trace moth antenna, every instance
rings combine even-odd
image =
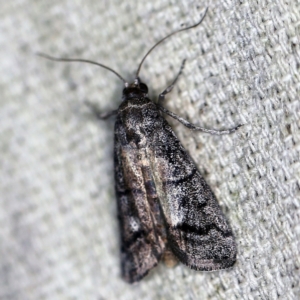
[[[144,62],[147,57],[157,46],[170,37],[180,32],[188,30],[196,27],[201,24],[206,15],[208,8],[206,8],[206,9],[203,16],[202,17],[197,23],[188,27],[183,28],[175,31],[165,37],[159,41],[153,46],[150,49],[143,58],[138,67],[136,74],[136,78],[138,77],[140,70]]]
[[[53,61],[68,62],[82,62],[96,65],[106,69],[110,71],[116,75],[117,77],[123,81],[125,86],[129,85],[128,84],[126,80],[119,74],[115,71],[109,67],[106,66],[100,63],[95,62],[90,60],[74,58],[74,59],[65,58],[61,58],[53,57],[49,55],[39,52],[37,52],[36,55]]]

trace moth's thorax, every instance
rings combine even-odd
[[[147,132],[151,132],[161,123],[162,119],[159,111],[156,104],[148,98],[130,98],[122,102],[119,108],[118,112],[118,116],[126,131],[132,131],[136,133],[144,134]]]
[[[156,104],[147,97],[139,97],[135,97],[129,98],[124,99],[124,100],[119,107],[117,119],[116,124],[116,134],[123,145],[131,145],[131,147],[136,148],[146,147],[148,142],[148,138],[157,131],[158,128],[162,126],[163,119],[160,114],[160,112]]]

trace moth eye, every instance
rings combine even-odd
[[[146,84],[142,83],[140,83],[139,88],[140,86],[140,90],[144,93],[148,93],[148,88]]]

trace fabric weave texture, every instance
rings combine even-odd
[[[245,124],[236,133],[220,137],[190,131],[181,124],[169,118],[170,123],[211,187],[232,227],[238,246],[238,257],[234,268],[217,272],[196,272],[180,264],[171,270],[161,263],[141,282],[131,287],[120,279],[119,252],[119,237],[114,190],[113,159],[113,136],[114,118],[99,122],[86,103],[91,102],[102,111],[116,109],[120,103],[123,84],[114,74],[94,66],[76,63],[56,63],[35,56],[37,50],[54,56],[86,58],[106,64],[131,81],[141,58],[154,43],[182,25],[191,25],[199,20],[207,5],[207,1],[82,1],[50,1],[16,0],[1,4],[0,40],[0,81],[1,107],[0,144],[1,150],[0,171],[0,299],[10,300],[39,299],[275,299],[300,299],[300,293],[300,179],[300,1],[210,1],[207,15],[202,25],[195,29],[176,35],[155,49],[147,59],[140,73],[141,79],[150,87],[150,96],[154,99],[170,84],[176,75],[183,59],[187,59],[185,68],[175,88],[168,96],[164,104],[168,109],[195,124],[216,129],[226,129],[238,124]]]

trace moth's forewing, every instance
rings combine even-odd
[[[165,227],[163,224],[162,213],[153,179],[149,154],[149,149],[145,143],[145,134],[141,132],[142,127],[146,127],[142,114],[142,108],[134,108],[129,104],[135,100],[130,101],[125,101],[119,110],[115,126],[115,179],[121,237],[121,265],[123,278],[128,282],[134,282],[139,280],[147,274],[159,261],[165,249],[166,236]]]
[[[236,260],[236,255],[237,251],[234,237],[228,222],[222,212],[212,191],[203,178],[192,160],[177,138],[165,119],[163,123],[161,130],[157,130],[153,136],[149,145],[153,153],[151,161],[154,175],[154,179],[158,195],[163,211],[166,223],[167,231],[168,245],[180,261],[192,268],[198,270],[209,271],[227,268],[233,265]]]
[[[122,273],[125,280],[129,282],[138,281],[148,273],[158,262],[166,248],[170,249],[179,260],[193,269],[207,271],[222,269],[232,266],[236,259],[236,246],[231,229],[218,204],[214,195],[167,122],[161,115],[156,105],[148,99],[139,97],[125,100],[120,106],[115,127],[115,166],[116,190],[121,231],[121,255]]]

